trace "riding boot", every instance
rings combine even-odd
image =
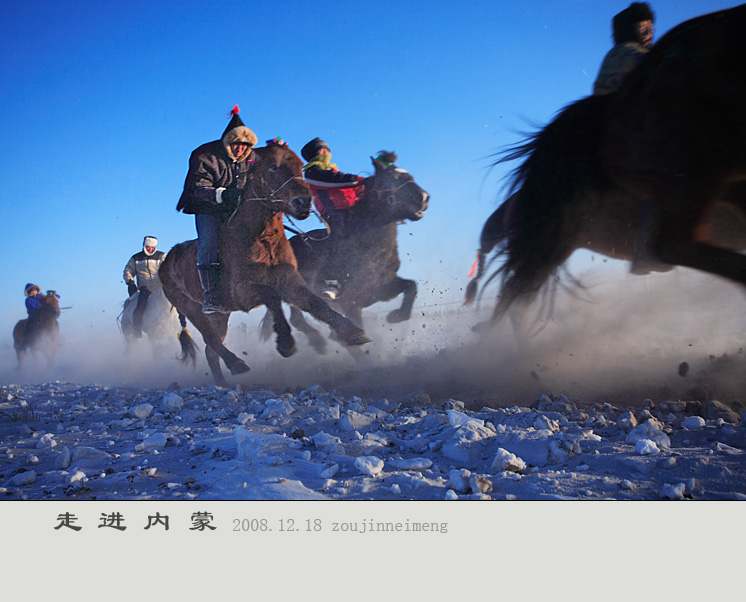
[[[203,302],[202,313],[207,314],[215,313],[221,311],[222,300],[220,294],[219,284],[220,264],[211,264],[204,266],[198,266],[198,272],[200,281],[203,291]]]
[[[136,338],[142,338],[142,325],[143,317],[147,304],[150,293],[149,289],[146,287],[142,287],[139,291],[137,305],[133,312],[133,319],[132,323],[133,329],[133,336]]]

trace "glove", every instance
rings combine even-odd
[[[127,285],[128,291],[128,295],[131,297],[138,290],[137,287],[134,282],[128,282]]]
[[[221,194],[222,204],[226,206],[226,208],[231,209],[237,206],[240,200],[241,195],[241,191],[237,189],[224,189]]]

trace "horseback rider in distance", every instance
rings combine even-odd
[[[198,237],[197,248],[197,268],[204,295],[202,313],[208,314],[221,311],[222,301],[220,283],[219,233],[221,224],[229,217],[239,202],[241,190],[245,187],[251,165],[250,156],[258,138],[242,121],[238,114],[240,110],[237,104],[231,111],[232,118],[220,139],[202,145],[192,152],[183,192],[177,205],[177,210],[189,214],[194,214]]]
[[[128,290],[128,294],[130,298],[139,291],[137,302],[132,318],[133,334],[136,338],[142,338],[142,320],[150,294],[159,290],[161,286],[158,276],[158,271],[167,254],[157,250],[158,241],[156,237],[146,236],[143,241],[143,250],[133,255],[126,264],[123,273],[123,278]]]
[[[40,286],[28,282],[24,288],[25,304],[28,316],[23,333],[23,340],[25,344],[29,344],[30,340],[30,336],[38,320],[40,312],[42,308],[42,303],[38,296],[40,295]]]

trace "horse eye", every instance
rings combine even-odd
[[[276,164],[274,164],[269,166],[269,170],[275,172],[273,171],[277,171],[279,168],[280,167]]]

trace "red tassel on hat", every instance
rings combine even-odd
[[[235,105],[229,114],[229,117],[234,115],[238,115],[238,114],[240,111],[240,109],[238,105]]]

